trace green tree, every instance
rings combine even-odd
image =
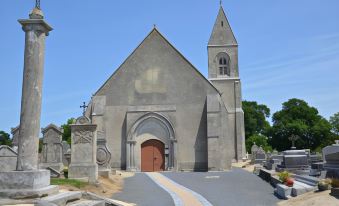
[[[39,138],[39,143],[38,152],[41,153],[42,152],[43,144],[43,139],[41,138]]]
[[[337,137],[338,139],[339,137],[339,112],[337,113],[336,113],[332,116],[331,116],[329,121],[332,127],[332,131]]]
[[[61,125],[61,126],[63,129],[63,138],[62,136],[63,141],[67,141],[67,143],[71,145],[71,129],[70,125],[73,124],[74,124],[75,120],[75,118],[72,118],[68,119],[66,124]]]
[[[251,152],[251,148],[254,143],[258,146],[262,146],[262,147],[266,152],[271,151],[272,151],[272,147],[269,145],[268,141],[268,137],[259,134],[255,134],[246,139],[245,143],[246,145],[246,149],[249,153]]]
[[[10,139],[10,135],[7,133],[3,131],[0,131],[0,145],[5,145],[12,146],[12,140]]]
[[[272,120],[273,124],[270,133],[272,137],[271,139],[271,145],[275,148],[281,151],[283,150],[290,149],[291,145],[291,141],[289,141],[289,137],[293,135],[297,135],[300,137],[295,143],[297,148],[308,148],[312,150],[319,150],[320,148],[333,143],[333,136],[331,133],[331,126],[329,122],[319,114],[317,109],[308,105],[305,101],[298,99],[294,98],[284,102],[281,110],[273,114]]]
[[[270,126],[269,122],[265,119],[270,116],[270,110],[266,105],[262,104],[258,104],[257,102],[253,101],[242,101],[242,106],[244,113],[245,131],[245,135],[246,139],[256,134],[262,134],[267,135],[268,129],[269,131]]]

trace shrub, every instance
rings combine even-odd
[[[339,188],[339,179],[335,178],[331,180],[331,186],[334,188]]]
[[[319,191],[322,191],[329,190],[331,185],[332,181],[331,179],[323,179],[319,181],[318,186]]]

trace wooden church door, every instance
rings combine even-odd
[[[145,141],[141,146],[141,171],[145,172],[162,171],[164,170],[165,159],[164,156],[164,144],[161,142],[157,140],[152,139],[152,140]]]

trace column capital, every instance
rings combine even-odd
[[[42,19],[19,19],[18,22],[22,25],[22,29],[26,32],[31,31],[37,31],[42,33],[46,33],[47,36],[51,30],[52,31],[53,29],[47,22]]]
[[[134,144],[135,146],[136,142],[135,140],[127,140],[127,143],[132,144]]]

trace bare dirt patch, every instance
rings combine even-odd
[[[328,191],[318,192],[312,192],[306,193],[304,194],[288,200],[282,201],[278,203],[278,206],[318,206],[322,205],[327,206],[338,206],[339,204],[339,200],[336,198],[330,195],[329,196],[330,190],[326,190]]]
[[[248,160],[244,162],[240,162],[232,163],[232,167],[242,168],[243,169],[247,171],[252,173],[254,170],[254,165],[252,164],[250,164],[250,160]]]
[[[69,185],[59,185],[60,190],[73,191],[84,191],[91,192],[104,197],[111,198],[114,193],[121,191],[123,183],[123,178],[125,178],[121,175],[117,174],[118,175],[112,175],[108,178],[99,177],[98,182],[99,180],[99,184],[93,185],[87,185],[83,187],[79,188]]]

